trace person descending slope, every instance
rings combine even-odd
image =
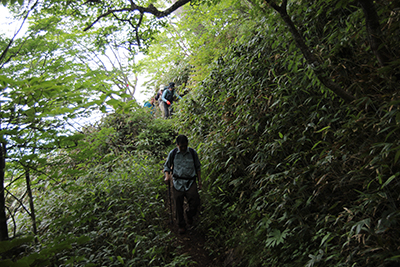
[[[181,97],[176,93],[175,88],[175,83],[171,82],[172,83],[169,83],[168,89],[164,91],[161,98],[162,100],[163,110],[164,118],[166,119],[171,116],[171,115],[173,111],[171,106],[175,97],[176,97],[180,99],[183,97]]]
[[[199,160],[197,152],[193,149],[188,147],[188,138],[184,135],[179,135],[176,140],[177,148],[170,151],[167,159],[164,165],[165,182],[169,184],[172,172],[172,179],[173,183],[172,196],[174,200],[178,226],[180,235],[186,233],[186,226],[188,223],[189,226],[193,224],[193,218],[196,214],[200,205],[200,199],[198,191],[202,187],[201,178],[201,164]],[[186,212],[187,223],[185,222],[183,207],[184,203],[184,198],[186,198],[188,203],[189,208]],[[198,184],[195,182],[197,177]]]

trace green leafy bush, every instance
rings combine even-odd
[[[110,141],[104,142],[103,146],[99,145],[99,149],[104,146],[106,150],[110,151],[114,150],[120,153],[125,150],[127,152],[132,151],[149,156],[155,157],[160,160],[165,157],[165,151],[173,142],[176,135],[171,121],[153,117],[150,113],[145,110],[138,109],[130,114],[112,114],[106,117],[98,128],[102,129],[99,133],[105,129],[113,129],[114,133],[107,135]]]
[[[130,116],[114,114],[97,128],[87,129],[87,133],[77,146],[68,151],[62,150],[50,160],[45,173],[58,178],[38,188],[35,199],[38,227],[37,243],[29,242],[25,245],[28,249],[18,253],[12,253],[3,260],[11,266],[44,266],[158,266],[163,265],[180,266],[191,262],[190,257],[178,255],[173,244],[173,237],[167,227],[165,199],[166,187],[163,183],[160,160],[166,156],[166,148],[174,137],[170,122],[150,119],[145,113]],[[7,241],[6,247],[11,243]],[[25,223],[29,225],[27,218]]]
[[[90,238],[89,242],[80,246],[73,246],[71,250],[57,254],[53,261],[57,266],[82,265],[90,264],[112,266],[154,266],[166,261],[173,250],[170,243],[171,238],[165,226],[163,191],[166,187],[162,185],[158,170],[134,158],[120,156],[113,161],[112,172],[107,171],[110,166],[100,166],[96,169],[93,169],[85,176],[70,182],[63,189],[55,190],[44,199],[47,205],[43,205],[43,209],[52,206],[52,211],[47,211],[41,225],[50,227],[42,235],[43,242],[50,241],[65,235],[84,235]]]

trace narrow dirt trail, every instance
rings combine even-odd
[[[174,246],[179,247],[178,252],[181,255],[185,254],[190,256],[192,260],[197,263],[190,266],[196,267],[194,266],[203,267],[222,267],[223,263],[217,258],[214,258],[209,255],[205,248],[205,244],[206,240],[204,235],[194,228],[195,229],[188,229],[185,234],[179,234],[176,226],[169,224],[169,228],[175,237],[175,241]]]
[[[221,259],[210,256],[208,252],[205,247],[206,239],[205,235],[201,231],[196,228],[199,218],[198,219],[199,214],[195,216],[194,221],[194,227],[187,229],[186,234],[179,234],[177,224],[175,211],[173,201],[171,201],[171,193],[166,192],[166,203],[166,212],[169,220],[165,222],[169,229],[175,238],[174,243],[174,247],[178,248],[178,255],[189,255],[192,261],[196,262],[196,264],[189,265],[192,267],[223,267],[224,265],[221,261]],[[187,208],[187,204],[185,200],[185,209]]]

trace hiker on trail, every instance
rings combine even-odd
[[[160,88],[155,97],[155,100],[158,101],[158,105],[162,113],[162,117],[165,118],[165,112],[162,99],[162,95],[164,91],[165,90],[169,87],[168,86],[160,85]]]
[[[150,109],[150,113],[153,114],[154,109],[155,105],[154,106],[155,98],[153,97],[149,100],[151,101],[147,101],[144,103],[144,107],[146,107]]]
[[[180,235],[186,233],[186,224],[190,227],[193,223],[193,218],[196,214],[200,204],[200,199],[197,186],[200,190],[202,185],[201,180],[201,166],[197,152],[193,149],[188,147],[188,138],[184,135],[179,135],[176,140],[177,149],[171,150],[164,165],[165,183],[170,183],[172,172],[172,180],[173,184],[172,188],[172,196],[174,200],[178,226]],[[183,206],[185,196],[189,207],[186,213],[187,223],[185,222]],[[196,177],[198,181],[198,185],[196,182]]]
[[[163,116],[165,119],[171,116],[173,111],[171,106],[173,102],[175,96],[180,99],[183,98],[176,93],[175,88],[175,83],[171,82],[172,83],[169,83],[168,89],[164,91],[161,98],[162,100],[163,108],[163,112],[164,116]]]

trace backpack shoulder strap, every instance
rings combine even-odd
[[[172,167],[174,166],[174,161],[176,154],[178,150],[178,148],[174,148],[172,151],[171,157]]]
[[[192,156],[193,160],[193,162],[196,174],[197,176],[197,170],[195,162],[195,152],[193,148],[189,148],[189,150]]]

